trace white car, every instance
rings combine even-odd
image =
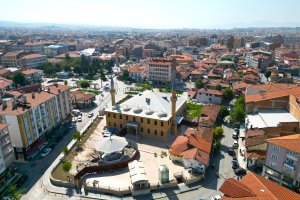
[[[73,119],[72,117],[72,121],[74,124],[77,120],[77,118],[75,116]]]
[[[77,122],[82,122],[82,117],[80,115],[77,119]]]
[[[42,151],[41,156],[41,157],[45,157],[51,152],[51,148],[46,148],[46,149]]]
[[[211,200],[219,200],[223,197],[221,195],[217,195],[213,197],[212,196]]]
[[[89,113],[88,116],[90,119],[93,115],[93,113]]]

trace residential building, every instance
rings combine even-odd
[[[197,93],[197,97],[196,98],[198,103],[207,104],[221,104],[222,100],[222,96],[223,92],[218,90],[207,89],[201,88],[203,89],[199,89]]]
[[[56,95],[57,99],[59,114],[59,115],[61,118],[61,120],[65,120],[70,114],[72,109],[71,104],[72,106],[71,99],[70,87],[65,85],[57,84],[52,84],[54,85],[47,86],[46,89],[47,92],[51,93]]]
[[[263,174],[262,175],[271,180],[281,185],[292,188],[296,188],[300,189],[300,134],[292,135],[272,138],[267,140],[268,145],[265,163],[263,170]]]
[[[26,69],[20,72],[25,76],[25,78],[26,80],[31,83],[34,83],[41,80],[43,73],[43,71],[42,70],[30,68],[31,69]]]
[[[31,69],[32,68],[36,68],[40,66],[42,64],[48,61],[47,60],[47,59],[45,55],[39,54],[29,54],[22,56],[19,60],[19,65],[23,68]]]
[[[247,200],[245,199],[257,200],[261,199],[262,200],[277,200],[281,199],[296,200],[300,199],[300,195],[292,191],[273,182],[265,178],[250,171],[248,171],[246,175],[241,179],[239,181],[233,178],[229,178],[223,183],[218,190],[224,194],[221,198],[221,200]]]
[[[31,52],[41,54],[45,53],[44,52],[44,43],[42,42],[33,42],[29,41],[25,43],[23,42],[19,42],[14,44],[9,47],[10,50],[13,51],[20,51]]]
[[[161,52],[159,50],[153,49],[143,49],[143,57],[155,57],[159,56]]]
[[[2,56],[1,59],[2,65],[5,67],[19,67],[20,65],[19,60],[23,54],[23,52],[8,52]]]
[[[14,86],[14,84],[12,80],[9,80],[5,78],[1,77],[0,78],[0,91],[1,93],[7,91],[11,90]]]
[[[68,46],[66,45],[49,45],[51,46],[44,47],[45,54],[46,56],[51,58],[56,56],[62,54],[66,53],[68,50]]]
[[[0,76],[7,79],[12,75],[11,71],[6,68],[1,68],[0,71]]]
[[[137,82],[141,82],[145,80],[146,76],[146,67],[145,65],[133,64],[135,65],[131,65],[128,70],[129,74],[129,77],[133,80]]]
[[[0,124],[0,192],[3,188],[3,186],[5,186],[7,182],[11,177],[12,176],[9,172],[11,171],[11,166],[15,158],[13,149],[10,138],[8,130],[8,124]]]
[[[249,67],[251,67],[255,69],[259,69],[261,71],[265,71],[267,67],[269,67],[273,61],[273,57],[271,52],[261,51],[254,51],[246,54],[246,63],[247,63]]]
[[[172,60],[168,58],[151,58],[147,64],[147,72],[146,70],[147,78],[150,82],[151,81],[162,83],[170,82],[175,80],[176,74],[176,65],[175,60]]]
[[[297,84],[278,83],[277,83],[273,83],[271,84],[267,84],[255,85],[251,85],[247,86],[246,91],[246,95],[259,94],[275,91],[281,90],[294,88],[298,87]]]
[[[212,150],[212,142],[213,138],[212,129],[208,128],[201,128],[200,130],[190,129],[186,130],[183,136],[178,136],[171,146],[169,151],[170,155],[170,159],[173,161],[178,161],[183,164],[185,168],[192,168],[194,173],[205,173],[205,172],[209,165],[210,158],[210,154]]]
[[[8,128],[12,144],[14,148],[15,154],[17,160],[23,160],[27,161],[29,156],[30,156],[35,152],[37,148],[34,148],[42,142],[42,138],[46,132],[50,131],[54,127],[58,125],[61,122],[58,108],[57,97],[50,93],[43,91],[38,92],[26,93],[21,96],[13,98],[7,101],[3,99],[0,111],[0,122],[2,123],[9,124]]]
[[[217,117],[221,107],[220,105],[203,105],[203,106],[200,117],[199,118],[199,125],[200,127],[204,127],[213,128],[217,119]]]
[[[174,90],[171,94],[154,91],[144,91],[141,95],[136,95],[120,104],[115,104],[114,92],[114,86],[111,90],[112,100],[112,107],[110,107],[105,110],[106,116],[107,127],[112,127],[127,131],[127,135],[132,135],[135,137],[139,137],[140,134],[145,137],[149,137],[160,140],[166,140],[170,137],[168,136],[177,134],[177,125],[182,121],[183,117],[183,113],[185,109],[185,105],[188,97],[184,95],[177,96]]]
[[[80,91],[73,91],[70,93],[72,106],[75,108],[83,109],[89,107],[93,105],[96,98],[96,95],[88,92]]]

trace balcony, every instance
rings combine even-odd
[[[284,166],[288,168],[288,169],[295,170],[295,167],[293,165],[286,163],[284,163]]]
[[[288,153],[286,155],[287,159],[288,158],[295,161],[298,161],[298,158]]]

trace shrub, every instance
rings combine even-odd
[[[67,162],[63,163],[63,167],[62,165],[64,171],[67,172],[69,172],[72,166],[71,162]]]

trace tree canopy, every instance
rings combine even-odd
[[[14,74],[13,77],[13,81],[18,87],[18,85],[23,86],[25,86],[26,82],[26,78],[25,77],[21,72],[18,72]]]
[[[224,136],[224,131],[222,127],[220,126],[219,126],[213,129],[213,135],[214,139],[218,141],[219,140],[223,138]]]
[[[245,109],[245,100],[244,96],[241,96],[241,97],[237,99],[234,105],[234,107],[230,112],[230,117],[233,122],[237,124],[244,124],[245,122],[245,118],[246,114]]]
[[[204,83],[203,83],[202,79],[197,79],[195,83],[195,87],[198,89],[200,89],[204,87]]]
[[[228,114],[229,116],[229,112],[226,106],[222,105],[218,114],[218,116],[222,121]]]
[[[227,103],[226,104],[230,102],[234,97],[234,94],[232,90],[233,89],[227,88],[226,89],[225,88],[223,92],[222,99],[223,103]]]

